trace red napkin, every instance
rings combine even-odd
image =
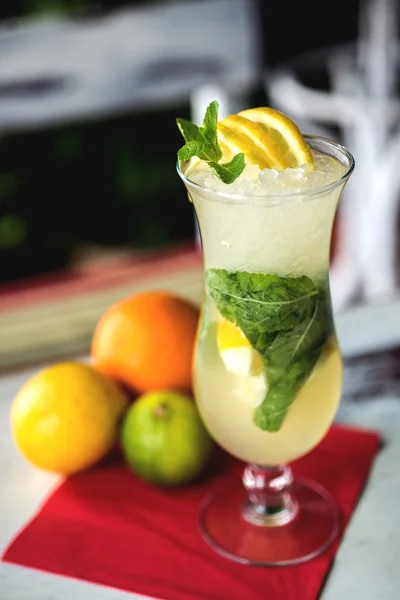
[[[325,553],[312,561],[293,567],[265,568],[245,566],[220,556],[203,541],[198,528],[198,511],[200,503],[206,493],[225,478],[240,477],[244,465],[221,452],[217,452],[207,473],[202,480],[184,488],[168,490],[150,486],[133,476],[120,460],[110,462],[90,471],[67,479],[49,498],[35,517],[13,541],[3,555],[1,560],[168,600],[309,600],[317,599],[331,565],[339,540]],[[327,488],[338,500],[347,523],[365,484],[372,462],[380,446],[379,434],[335,425],[316,449],[292,465],[294,473],[314,479]]]

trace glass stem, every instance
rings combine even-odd
[[[243,479],[243,484],[248,494],[248,499],[242,510],[243,517],[249,522],[256,525],[267,526],[272,526],[283,525],[293,520],[297,513],[297,504],[290,493],[290,489],[293,479],[291,470],[289,466],[285,465],[274,467],[265,467],[250,463],[244,468]]]

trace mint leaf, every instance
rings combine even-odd
[[[245,167],[245,158],[244,153],[239,153],[228,163],[219,164],[214,161],[210,161],[209,164],[212,170],[224,183],[229,184],[236,180],[239,175],[241,174]]]
[[[197,125],[188,120],[181,118],[177,118],[176,121],[178,127],[186,142],[188,142],[199,139],[200,129]]]
[[[254,349],[263,356],[264,368],[268,386],[266,395],[263,401],[254,411],[254,423],[262,429],[269,431],[279,431],[290,405],[294,401],[299,390],[309,377],[320,355],[322,349],[333,327],[329,293],[325,290],[317,288],[309,277],[282,277],[272,274],[250,273],[242,271],[232,273],[222,269],[209,269],[207,273],[207,284],[209,292],[222,316],[238,325],[245,335]]]
[[[207,108],[203,123],[204,128],[208,130],[210,133],[214,133],[216,140],[217,133],[218,111],[219,106],[217,101],[212,101]]]
[[[188,120],[181,118],[176,119],[177,125],[184,138],[186,143],[178,152],[178,160],[184,161],[196,156],[208,163],[215,174],[225,183],[229,184],[236,180],[245,168],[245,158],[243,153],[238,153],[229,163],[218,164],[222,157],[222,152],[218,140],[218,103],[214,100],[207,108],[202,127],[200,127]]]
[[[275,339],[264,356],[264,367],[268,385],[267,393],[263,403],[256,408],[254,414],[254,422],[262,429],[270,431],[278,431],[283,422],[288,408],[295,399],[298,392],[302,386],[307,380],[317,362],[323,347],[332,328],[332,321],[327,303],[321,295],[315,305],[314,311],[310,318],[306,319],[291,331],[280,334]]]
[[[219,161],[222,156],[222,152],[219,145],[218,140],[217,133],[218,111],[218,103],[213,100],[207,108],[205,117],[203,123],[202,133],[208,147],[213,148],[216,156],[216,160]]]
[[[209,146],[208,144],[204,143],[200,152],[196,155],[200,158],[210,164],[213,162],[218,160],[218,153],[215,147]]]
[[[263,354],[271,342],[271,335],[275,336],[276,332],[283,331],[289,331],[305,319],[309,317],[314,305],[309,303],[319,294],[309,277],[282,277],[272,274],[249,273],[244,271],[230,272],[223,269],[210,269],[207,273],[207,281],[209,289],[218,309],[225,318],[236,323],[248,332],[246,336],[257,351]],[[267,342],[261,341],[267,333]]]
[[[192,140],[190,141],[189,141],[179,150],[178,155],[178,159],[184,161],[184,160],[188,160],[194,156],[196,156],[201,150],[201,145],[198,141]]]

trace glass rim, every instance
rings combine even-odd
[[[255,201],[266,200],[281,200],[294,199],[299,197],[321,195],[333,189],[342,184],[346,183],[353,171],[355,166],[355,159],[349,150],[341,144],[329,138],[313,134],[302,133],[304,139],[312,144],[314,142],[320,142],[327,147],[338,152],[347,159],[349,165],[346,171],[341,177],[330,183],[320,186],[307,188],[290,192],[269,192],[261,194],[243,194],[231,193],[219,190],[217,191],[195,182],[185,175],[180,166],[181,161],[177,160],[176,165],[177,172],[184,183],[195,189],[206,193],[218,200],[218,199]],[[334,152],[324,152],[330,156],[335,156]]]

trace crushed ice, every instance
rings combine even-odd
[[[268,169],[259,170],[257,166],[247,164],[242,174],[231,184],[224,184],[210,169],[205,163],[189,176],[193,181],[214,191],[228,193],[234,195],[241,195],[260,196],[273,193],[287,193],[289,187],[291,192],[295,192],[327,185],[339,179],[345,173],[345,167],[335,159],[326,155],[315,153],[316,170],[307,164],[294,168],[289,168],[284,170]]]

